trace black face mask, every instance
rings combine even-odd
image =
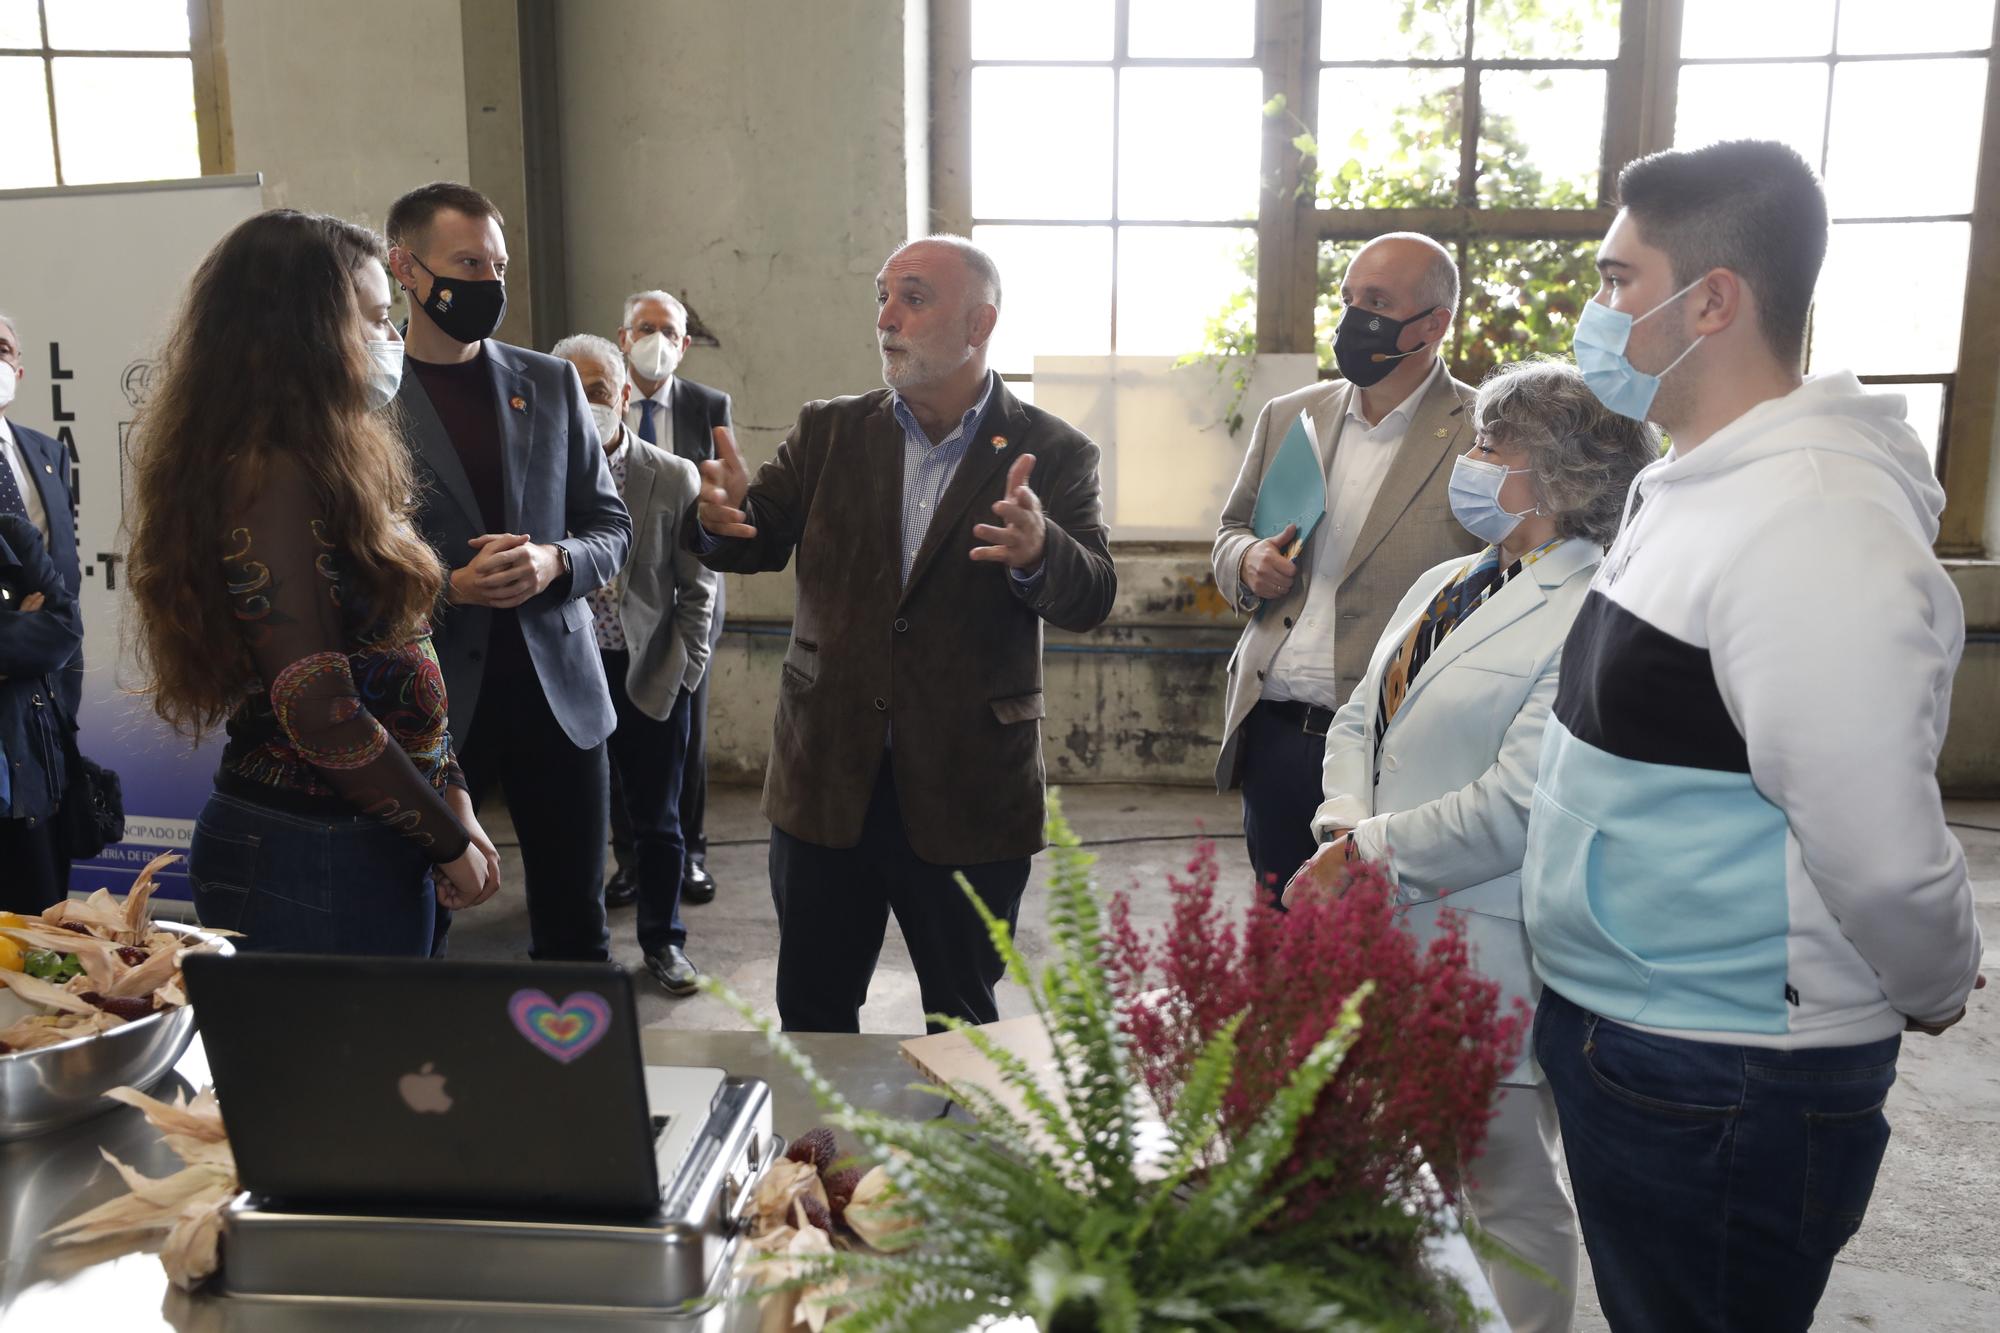
[[[503,280],[442,279],[412,253],[411,260],[434,278],[433,291],[420,305],[444,334],[460,343],[471,344],[491,336],[503,318],[506,307],[505,285]]]
[[[1336,330],[1334,351],[1338,367],[1348,381],[1362,388],[1373,386],[1393,372],[1399,359],[1423,352],[1429,344],[1404,352],[1398,350],[1397,343],[1406,327],[1430,315],[1438,308],[1432,307],[1402,321],[1348,305]]]

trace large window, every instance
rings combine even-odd
[[[1317,274],[1313,328],[1322,366],[1330,372],[1340,273],[1366,239],[1400,224],[1424,231],[1452,248],[1459,261],[1465,299],[1448,355],[1457,374],[1474,382],[1497,364],[1531,353],[1565,351],[1580,301],[1595,287],[1594,252],[1606,224],[1598,210],[1604,185],[1608,116],[1614,85],[1637,82],[1640,67],[1629,55],[1620,61],[1620,0],[1322,0],[1319,7],[1315,125]],[[1412,210],[1400,223],[1383,210]]]
[[[197,113],[197,83],[206,80],[205,52],[197,52],[192,28],[206,12],[206,0],[0,0],[0,121],[8,140],[0,157],[0,190],[191,177],[203,174],[205,143]]]
[[[1968,555],[1982,550],[2000,390],[2000,178],[1997,99],[1989,84],[1995,14],[1990,0],[933,0],[934,221],[990,243],[1009,278],[1012,336],[997,353],[1009,378],[1025,376],[1036,354],[1132,352],[1234,356],[1251,351],[1316,352],[1329,376],[1339,274],[1366,238],[1402,227],[1434,235],[1458,256],[1466,295],[1448,352],[1455,373],[1474,382],[1494,365],[1539,352],[1566,354],[1577,313],[1596,288],[1593,262],[1620,167],[1646,152],[1733,137],[1774,137],[1795,145],[1824,177],[1835,224],[1811,332],[1809,370],[1843,367],[1905,394],[1950,495],[1940,551]]]
[[[1210,321],[1227,308],[1239,316],[1250,307],[1257,218],[1263,77],[1258,62],[1257,0],[970,0],[970,235],[994,254],[1007,278],[1009,316],[995,336],[994,365],[1010,380],[1027,380],[1034,355],[1182,354],[1203,346]]]
[[[1869,382],[1896,385],[1909,401],[1909,419],[1937,459],[1957,372],[1993,20],[1993,0],[1911,3],[1907,0],[1797,0],[1782,6],[1744,5],[1738,0],[1685,0],[1677,84],[1675,144],[1687,146],[1740,137],[1776,138],[1793,146],[1822,173],[1834,225],[1811,324],[1808,369],[1853,369]]]

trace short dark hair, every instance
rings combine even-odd
[[[437,213],[446,209],[455,210],[476,219],[492,218],[504,228],[505,220],[491,200],[473,187],[454,182],[438,181],[414,189],[399,197],[390,208],[385,229],[390,244],[410,249],[419,248],[428,238],[429,229]]]
[[[1755,292],[1761,330],[1774,353],[1794,363],[1803,362],[1807,317],[1828,241],[1828,212],[1823,191],[1811,167],[1793,148],[1768,140],[1733,140],[1692,150],[1659,152],[1628,164],[1619,176],[1619,203],[1635,220],[1645,243],[1668,254],[1676,287],[1683,287],[1713,268],[1731,269]]]

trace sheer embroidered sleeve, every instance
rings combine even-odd
[[[437,718],[432,761],[446,784],[463,785],[442,730],[445,693],[427,637],[406,645],[356,644],[343,613],[337,549],[329,539],[324,510],[303,473],[287,459],[273,455],[256,495],[238,495],[228,509],[224,562],[231,605],[285,741],[326,785],[360,812],[379,817],[424,847],[434,864],[456,859],[469,843],[468,833],[406,749],[371,708],[355,675],[360,660],[372,694]]]

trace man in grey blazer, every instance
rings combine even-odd
[[[684,886],[685,844],[680,815],[680,792],[691,733],[693,701],[708,667],[717,578],[678,540],[681,517],[697,497],[700,479],[693,463],[637,436],[622,420],[633,386],[618,346],[596,335],[576,334],[557,344],[552,353],[575,365],[604,447],[609,469],[632,518],[634,535],[630,553],[617,579],[588,595],[596,638],[618,723],[608,742],[615,789],[633,845],[638,937],[647,969],[671,995],[693,995],[698,974],[685,953],[687,934],[678,911]]]
[[[1460,286],[1452,255],[1434,240],[1412,233],[1392,233],[1368,243],[1353,260],[1339,289],[1344,312],[1336,334],[1336,357],[1344,378],[1276,398],[1261,411],[1242,467],[1224,509],[1211,556],[1220,593],[1250,617],[1228,668],[1224,738],[1216,772],[1218,790],[1242,787],[1246,843],[1257,878],[1275,897],[1315,848],[1311,822],[1318,803],[1327,727],[1358,682],[1391,612],[1418,575],[1454,554],[1480,546],[1451,514],[1447,493],[1452,457],[1470,444],[1474,390],[1450,377],[1438,353],[1455,315]],[[1303,416],[1325,489],[1326,511],[1301,548],[1291,527],[1260,539],[1250,526],[1261,486],[1293,424]]]
[[[497,783],[504,790],[519,838],[530,917],[531,955],[538,959],[603,960],[609,957],[602,884],[608,804],[605,744],[615,719],[584,595],[615,577],[630,544],[631,523],[610,476],[575,370],[562,360],[493,340],[505,305],[506,250],[501,217],[490,201],[468,186],[440,182],[404,194],[389,212],[390,269],[409,297],[406,363],[398,400],[424,488],[418,521],[451,573],[433,634],[448,693],[451,732],[476,809]],[[442,952],[448,918],[441,914],[435,949]]]

